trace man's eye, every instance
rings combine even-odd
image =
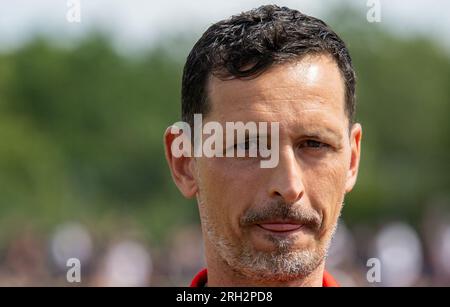
[[[319,141],[313,140],[306,140],[308,141],[303,142],[300,147],[303,148],[312,148],[316,149],[321,148],[325,148],[329,147],[329,145],[325,143]]]
[[[235,144],[234,148],[237,149],[244,150],[257,149],[257,142],[255,141],[247,141],[242,143],[236,144]]]

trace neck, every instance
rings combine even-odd
[[[205,242],[206,259],[208,271],[208,287],[230,287],[235,286],[270,287],[322,287],[324,270],[324,262],[320,265],[310,274],[304,278],[298,278],[287,281],[278,281],[253,279],[250,277],[242,274],[231,267],[219,256],[211,246]]]

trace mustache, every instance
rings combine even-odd
[[[300,224],[314,231],[318,231],[322,224],[322,216],[315,210],[299,205],[289,204],[280,199],[269,202],[260,208],[251,208],[245,212],[243,216],[240,219],[240,226],[249,226],[257,224],[261,224],[267,222],[272,222],[276,220],[283,221],[287,221]]]

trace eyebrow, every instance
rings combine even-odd
[[[301,129],[302,133],[302,135],[310,138],[314,138],[319,139],[324,137],[330,139],[337,141],[340,141],[342,138],[342,134],[328,127],[320,128],[314,127],[316,128],[305,128]]]
[[[311,127],[300,126],[296,131],[300,131],[302,136],[305,137],[315,139],[320,139],[324,138],[329,139],[336,141],[340,141],[342,138],[342,134],[334,129],[327,127],[319,127],[315,126]],[[244,137],[245,141],[254,139],[258,140],[262,137],[271,138],[271,133],[270,129],[265,133],[259,133],[259,131],[255,134],[249,134],[247,130]],[[234,138],[236,142],[236,140],[238,139]]]

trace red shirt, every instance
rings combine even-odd
[[[204,287],[207,282],[207,270],[206,268],[202,270],[193,278],[193,279],[190,285],[190,287]],[[339,287],[338,283],[335,280],[327,271],[324,271],[323,279],[322,283],[323,287]]]

